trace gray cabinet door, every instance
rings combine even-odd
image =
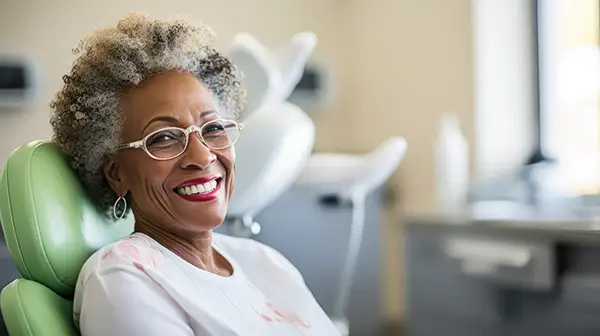
[[[445,317],[450,320],[460,321],[483,325],[487,327],[499,327],[502,323],[504,313],[503,308],[503,302],[497,287],[487,282],[463,274],[457,262],[446,255],[443,250],[443,244],[445,237],[427,232],[419,232],[415,230],[408,233],[405,241],[406,249],[407,303],[409,318],[432,314]]]

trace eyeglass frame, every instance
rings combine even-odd
[[[150,133],[143,138],[137,141],[122,144],[117,147],[116,150],[131,149],[143,149],[145,153],[153,159],[160,161],[164,161],[171,160],[180,156],[187,150],[190,141],[189,138],[192,133],[197,132],[198,134],[198,138],[202,143],[203,145],[212,150],[220,150],[228,148],[234,145],[239,138],[240,133],[237,138],[225,147],[215,148],[208,146],[203,137],[201,132],[206,125],[221,121],[234,123],[239,133],[243,130],[245,125],[230,119],[216,119],[205,123],[200,126],[196,125],[192,125],[186,128],[174,126],[165,127],[154,131]],[[159,158],[152,154],[150,152],[145,144],[150,137],[158,133],[170,129],[176,129],[184,131],[186,141],[183,150],[177,155],[167,158]]]

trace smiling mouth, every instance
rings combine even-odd
[[[203,183],[176,188],[174,190],[177,194],[185,196],[196,195],[200,195],[209,194],[217,189],[222,178],[218,178],[213,180]]]

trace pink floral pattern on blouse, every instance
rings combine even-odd
[[[134,234],[129,236],[109,247],[102,253],[101,260],[106,260],[112,258],[117,258],[130,261],[135,267],[143,271],[146,268],[152,268],[156,266],[157,260],[163,257],[163,253],[149,241],[143,237]]]
[[[164,256],[160,250],[146,238],[135,233],[124,238],[120,241],[110,246],[105,247],[100,257],[100,261],[109,260],[113,258],[127,260],[132,263],[133,266],[147,275],[146,269],[155,267],[158,260]],[[76,324],[78,324],[80,319],[80,312],[76,311],[73,314],[73,319]],[[78,281],[80,286],[83,286],[84,279],[80,277]],[[158,287],[163,288],[159,283],[149,276]]]
[[[295,313],[291,312],[283,312],[274,306],[271,302],[267,302],[265,312],[259,314],[266,322],[273,323],[287,323],[295,325],[299,327],[307,329],[311,328],[310,324],[301,318]]]

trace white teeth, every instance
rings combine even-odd
[[[201,184],[189,186],[178,188],[177,187],[176,192],[183,195],[202,194],[208,193],[212,191],[216,188],[217,184],[216,180],[211,180],[211,181]]]

